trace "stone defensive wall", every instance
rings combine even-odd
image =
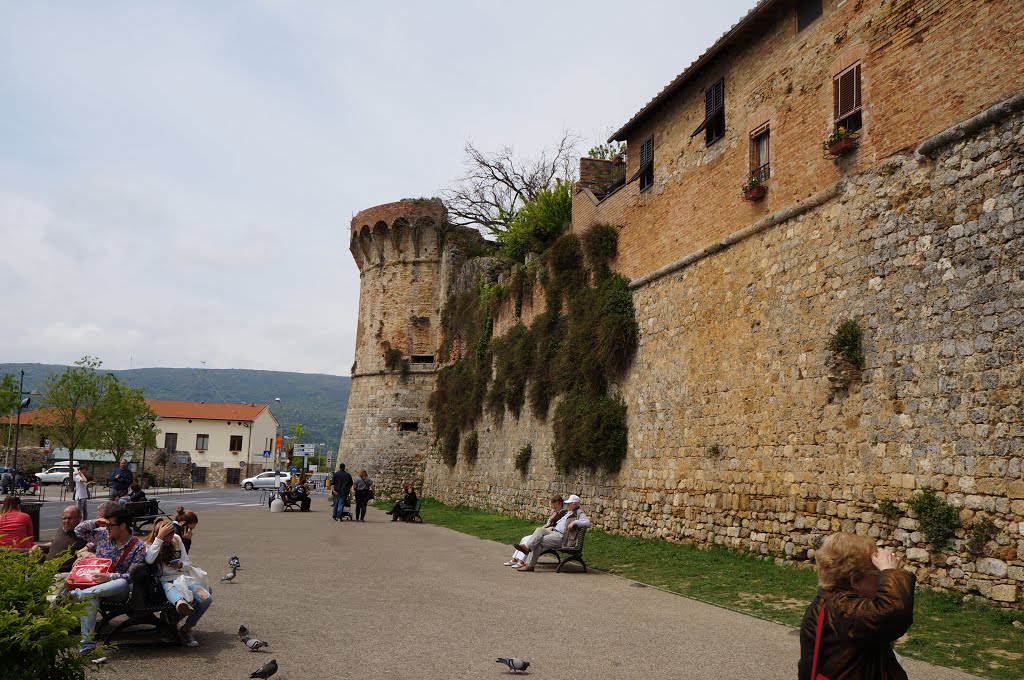
[[[596,525],[612,532],[705,544],[721,544],[780,559],[809,560],[825,535],[840,530],[863,532],[895,548],[923,584],[978,593],[996,602],[1020,605],[1024,583],[1024,126],[1021,95],[1009,103],[851,176],[698,252],[632,281],[641,341],[631,373],[617,388],[628,406],[629,454],[618,474],[560,474],[553,465],[551,423],[535,420],[526,409],[518,421],[508,414],[500,424],[485,415],[479,426],[479,457],[472,467],[462,459],[451,469],[433,455],[423,455],[423,491],[447,503],[464,503],[525,516],[539,516],[551,492],[579,493]],[[906,500],[929,488],[958,509],[963,527],[987,517],[998,530],[981,552],[969,552],[965,528],[942,550],[928,544]],[[857,375],[831,368],[826,342],[840,321],[855,318],[864,332],[865,367]],[[529,472],[522,476],[511,463],[517,450],[529,443],[534,448]],[[888,499],[901,509],[898,518],[881,514],[879,504]],[[499,318],[495,329],[511,325]]]

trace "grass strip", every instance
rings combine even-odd
[[[655,539],[636,538],[592,530],[587,535],[584,555],[588,566],[712,604],[796,628],[817,589],[816,572],[789,564],[778,564],[718,546],[707,549]],[[1024,675],[1024,630],[1013,627],[1014,620],[1024,624],[1024,612],[997,608],[982,600],[962,601],[962,596],[921,588],[916,597],[914,626],[895,646],[899,654],[997,680],[1020,680]],[[464,506],[449,506],[430,498],[424,498],[421,513],[427,522],[509,546],[536,528],[538,522]]]

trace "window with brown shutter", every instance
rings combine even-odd
[[[653,185],[654,169],[654,139],[652,135],[641,143],[640,148],[639,188],[642,193]]]
[[[767,123],[752,131],[750,138],[750,177],[756,176],[762,183],[767,181],[770,176],[770,131]]]
[[[835,76],[833,85],[834,99],[834,113],[835,129],[843,128],[845,132],[854,132],[860,130],[862,126],[861,64],[858,62]]]
[[[709,146],[723,137],[725,133],[724,86],[724,76],[705,91],[705,117],[703,121],[691,135],[691,137],[705,131],[706,143]]]

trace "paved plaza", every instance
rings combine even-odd
[[[365,523],[333,523],[326,499],[316,498],[312,513],[270,513],[259,507],[224,507],[201,515],[191,556],[216,579],[226,570],[229,555],[239,555],[243,566],[234,584],[215,585],[215,603],[195,632],[202,646],[192,649],[163,644],[132,644],[114,653],[98,678],[242,678],[273,657],[280,663],[279,679],[505,678],[511,673],[493,660],[500,656],[518,656],[531,661],[528,677],[573,679],[794,678],[799,643],[794,630],[650,588],[637,588],[629,581],[606,574],[554,573],[549,568],[523,574],[502,566],[512,548],[427,524],[392,523],[382,511],[371,509]],[[972,677],[959,672],[908,661],[911,678],[942,680]],[[271,643],[269,649],[252,654],[237,639],[240,622]]]

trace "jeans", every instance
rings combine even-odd
[[[130,590],[128,581],[124,579],[116,579],[88,588],[72,591],[75,598],[87,601],[87,611],[81,618],[81,647],[90,647],[95,645],[94,635],[97,614],[100,599],[111,599],[122,600],[127,599]]]
[[[198,583],[193,580],[189,580],[189,589],[193,595],[193,601],[190,603],[194,610],[186,620],[186,624],[190,629],[195,626],[200,619],[213,602],[212,591],[205,591]],[[168,601],[175,605],[182,598],[172,582],[160,582]],[[206,595],[205,600],[201,596],[201,592]]]
[[[332,519],[341,519],[343,515],[345,498],[341,496],[334,496],[332,499],[333,504]]]
[[[83,521],[88,519],[88,499],[80,499],[76,501],[76,505],[80,511]]]
[[[370,499],[370,493],[368,489],[364,491],[356,491],[356,521],[364,521],[368,503]]]

